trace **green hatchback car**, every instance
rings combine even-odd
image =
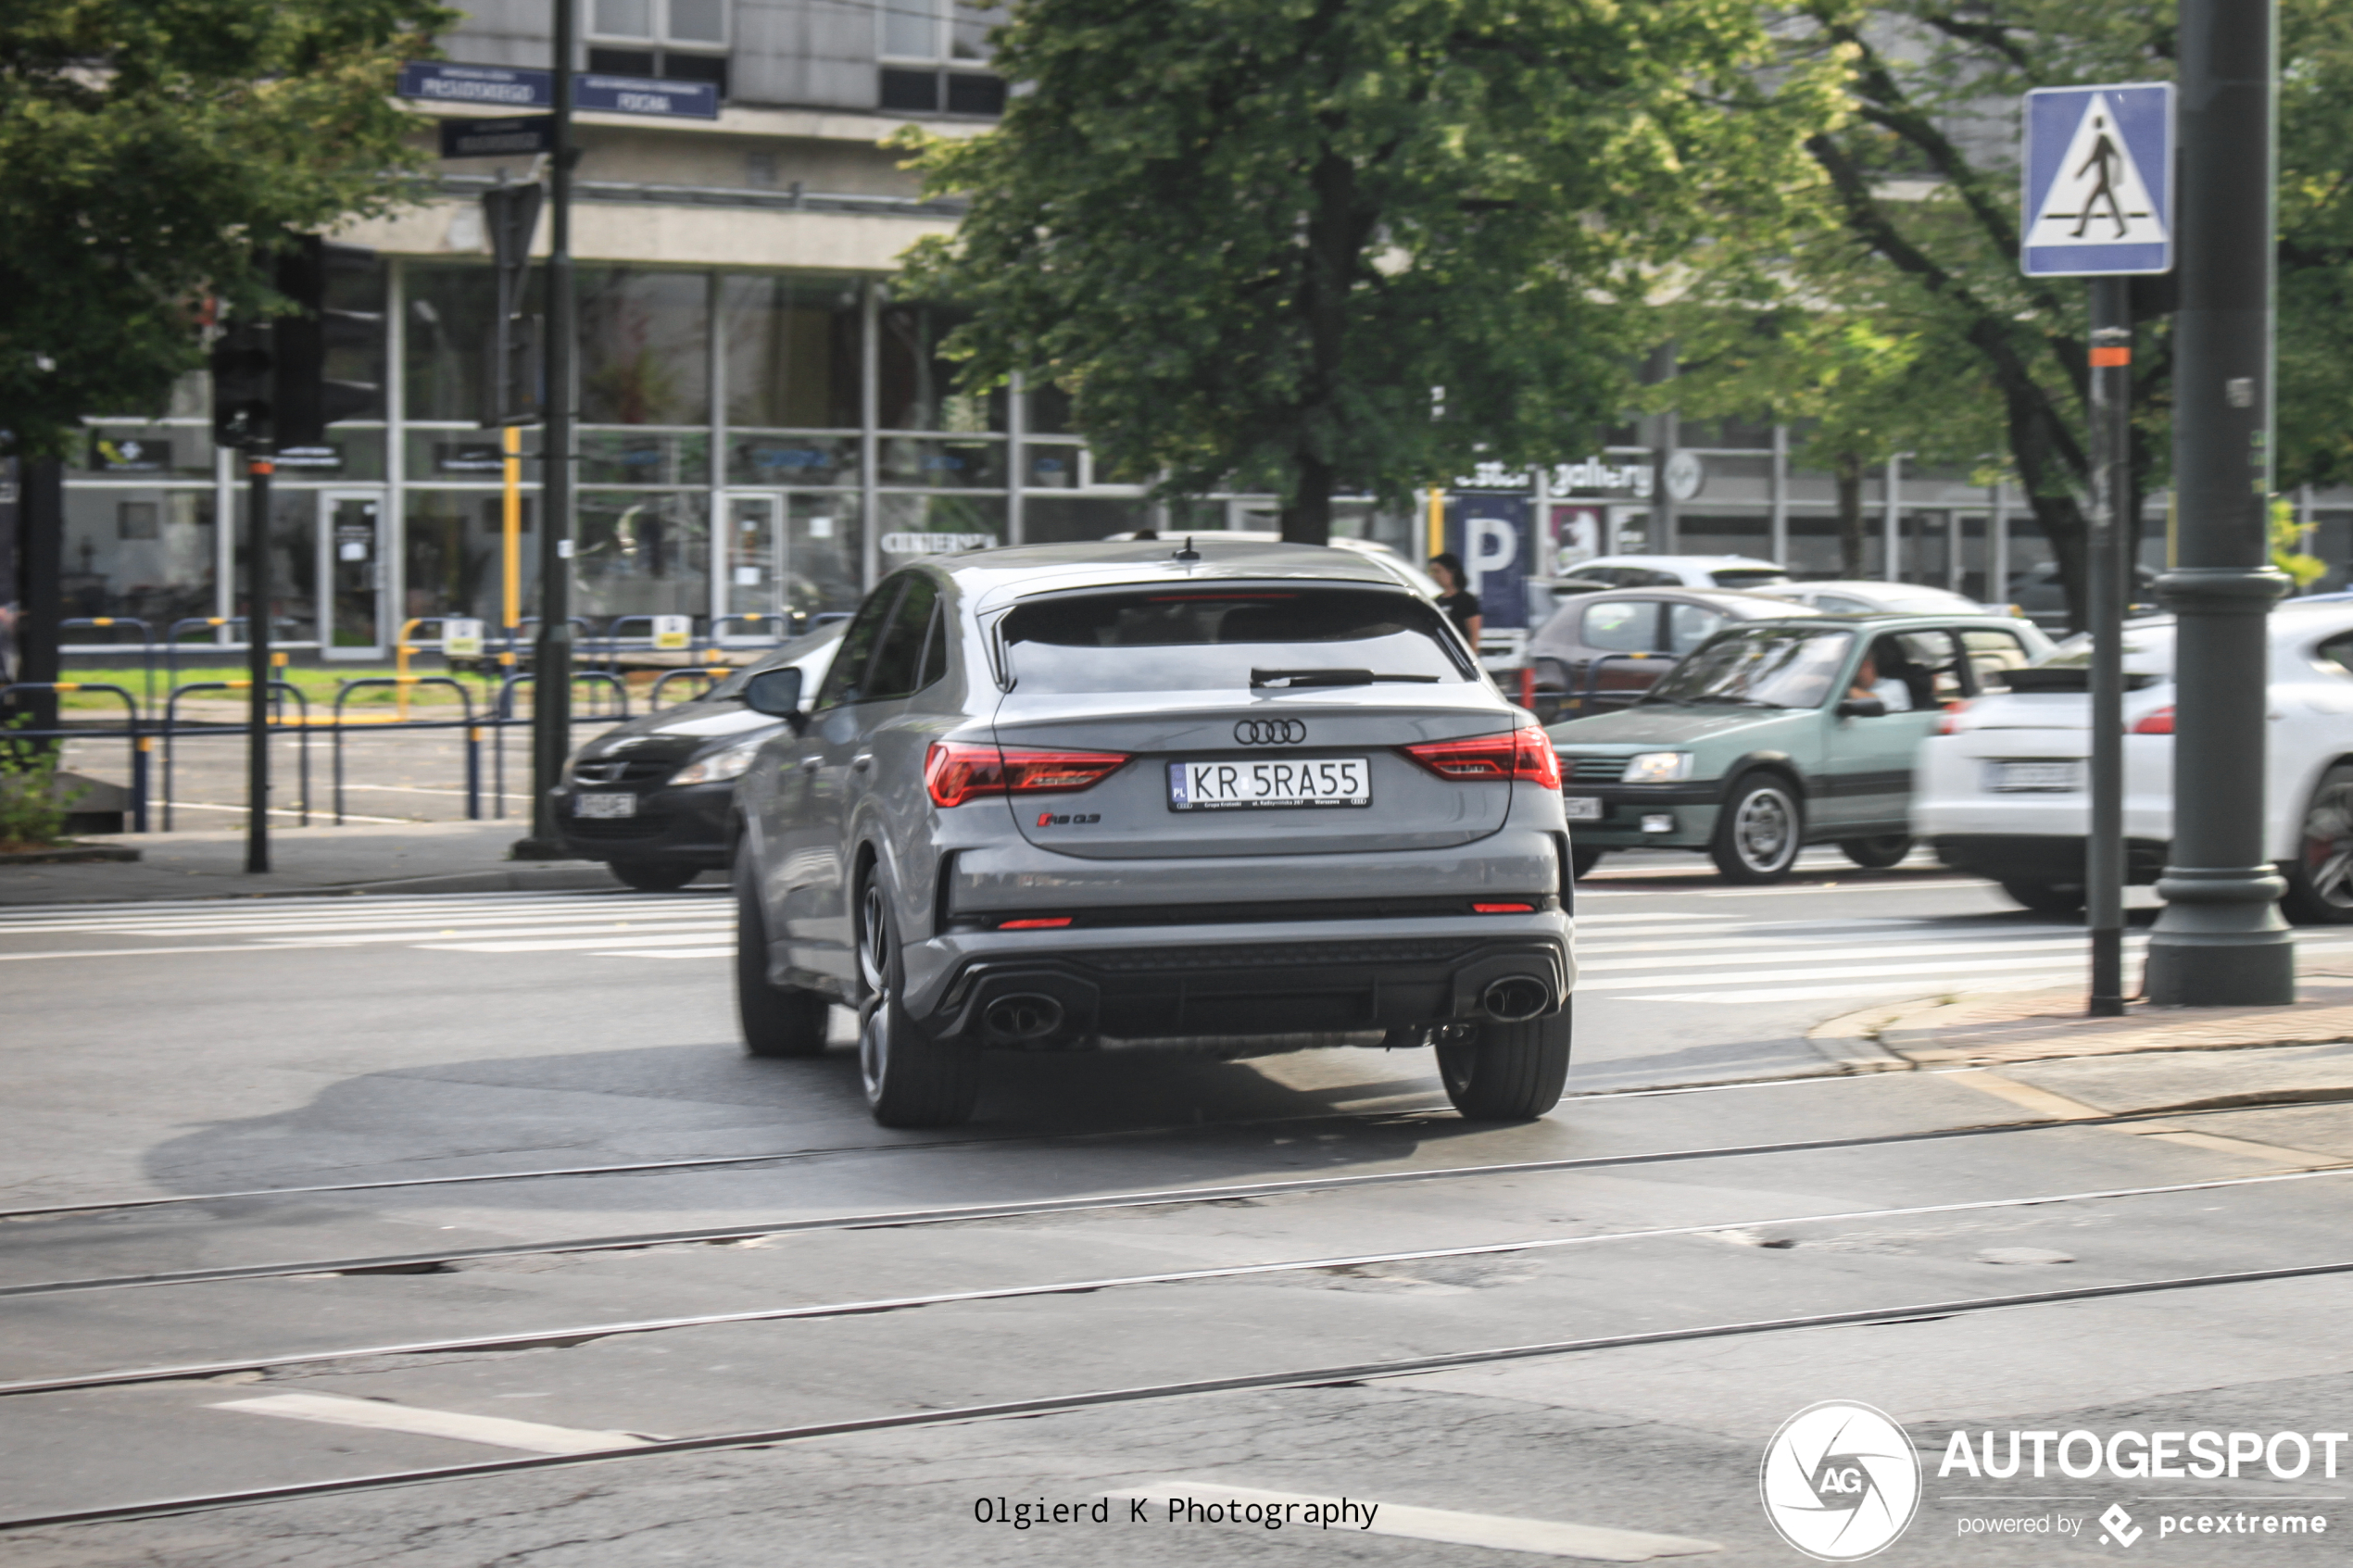
[[[1859,866],[1882,869],[1898,863],[1910,848],[1908,813],[1915,751],[1947,707],[1999,686],[1998,671],[2032,664],[2050,651],[2050,640],[2030,622],[2009,618],[1887,613],[1751,621],[1727,629],[1695,649],[1629,709],[1553,725],[1548,732],[1558,753],[1576,872],[1580,875],[1611,848],[1675,847],[1706,852],[1730,882],[1768,883],[1786,876],[1806,844],[1832,841]]]

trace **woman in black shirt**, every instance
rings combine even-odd
[[[1436,602],[1460,632],[1474,654],[1478,651],[1483,621],[1478,597],[1465,588],[1465,571],[1459,557],[1450,552],[1430,558],[1428,570],[1443,592]]]

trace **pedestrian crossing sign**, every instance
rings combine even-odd
[[[2089,276],[2167,272],[2173,267],[2173,88],[2167,82],[2037,89],[2025,94],[2022,268],[2033,276]]]

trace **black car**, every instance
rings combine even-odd
[[[704,872],[729,866],[728,816],[736,781],[749,765],[759,745],[782,728],[782,721],[745,707],[740,695],[751,674],[789,666],[803,671],[803,689],[813,696],[841,640],[844,625],[837,621],[796,640],[736,672],[701,696],[623,722],[576,752],[555,792],[555,819],[563,843],[575,858],[605,861],[618,879],[643,891],[666,891],[682,887]]]

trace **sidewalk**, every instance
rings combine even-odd
[[[506,821],[271,828],[271,872],[251,876],[244,871],[245,846],[243,828],[116,835],[88,842],[139,850],[137,861],[0,864],[0,906],[11,906],[340,892],[422,893],[598,889],[621,886],[600,862],[516,862],[506,859],[510,846],[527,832],[527,822]]]
[[[2353,1123],[2334,1102],[2353,1101],[2353,975],[2314,972],[2299,976],[2296,1003],[2272,1007],[2158,1008],[2133,1002],[2121,1018],[2085,1018],[2083,987],[1879,1004],[1819,1024],[1809,1036],[1827,1057],[1848,1072],[1936,1071],[2032,1113],[2060,1121],[2163,1114],[2120,1129],[2274,1164],[2331,1165],[2353,1161]]]

